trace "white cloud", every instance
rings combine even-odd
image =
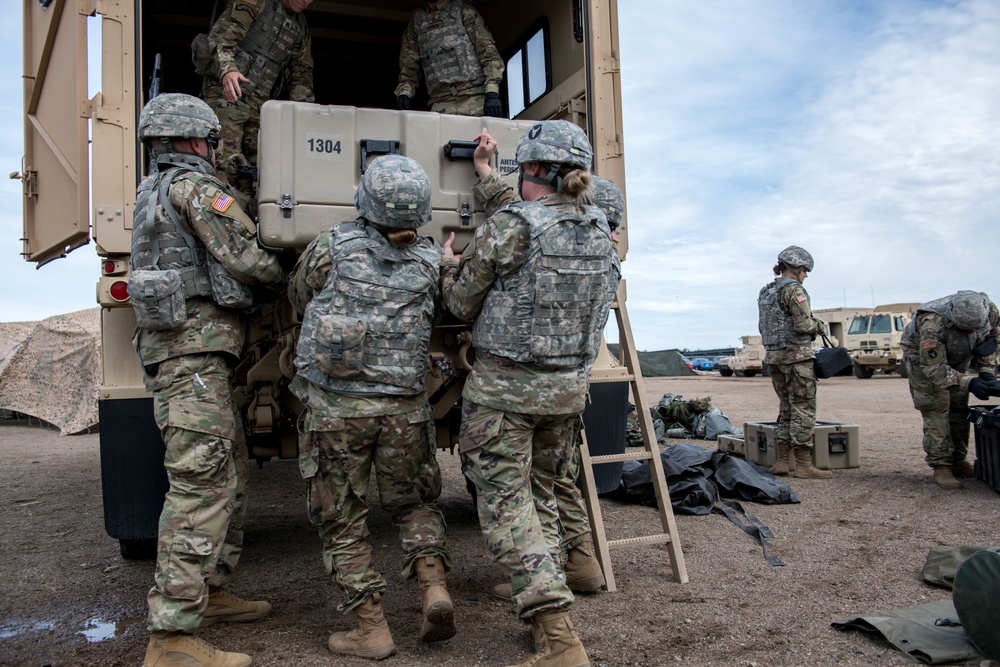
[[[1000,213],[1000,98],[995,75],[1000,62],[1000,5],[986,0],[962,2],[784,3],[624,3],[619,5],[623,50],[623,77],[630,253],[624,265],[633,330],[639,349],[723,347],[756,330],[756,294],[768,279],[777,251],[792,243],[808,248],[816,257],[816,270],[806,283],[816,308],[908,301],[923,301],[961,289],[996,290],[989,252],[978,249],[997,240],[994,223]],[[665,310],[654,305],[665,295],[704,306],[693,310]],[[641,18],[653,6],[662,8],[656,23]],[[656,52],[663,66],[637,56]]]

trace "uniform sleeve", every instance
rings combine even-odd
[[[399,82],[394,92],[395,96],[405,95],[412,98],[419,86],[421,66],[419,48],[414,29],[412,19],[403,34],[399,58]]]
[[[208,250],[225,268],[236,279],[246,284],[280,284],[285,276],[276,255],[260,247],[257,242],[255,225],[234,200],[214,184],[205,182],[198,183],[190,179],[181,177],[171,186],[170,197],[178,211],[183,210],[194,234],[200,238]]]
[[[301,55],[293,58],[290,64],[288,87],[289,99],[293,101],[313,103],[315,99],[313,84],[313,76],[314,64],[311,52],[311,34],[305,25]]]
[[[498,210],[509,203],[521,200],[511,186],[499,174],[495,168],[488,176],[473,187],[473,192],[477,199],[482,205],[487,216],[491,216]]]
[[[467,246],[457,267],[445,263],[442,279],[442,294],[446,307],[460,320],[471,321],[479,314],[486,296],[493,287],[498,279],[503,280],[519,270],[525,260],[529,242],[527,226],[516,216],[506,212],[502,212],[490,218],[483,226],[476,230],[473,241]]]
[[[944,343],[945,323],[942,317],[934,313],[922,313],[917,316],[915,327],[921,368],[935,386],[943,390],[957,384],[963,389],[968,389],[968,382],[962,382],[963,374],[950,367],[947,362],[947,351]]]
[[[977,372],[994,372],[1000,362],[1000,311],[994,302],[993,303],[987,296],[986,300],[989,308],[988,320],[991,326],[990,332],[986,337],[991,337],[998,341],[997,349],[991,356],[977,358]]]
[[[485,92],[499,93],[503,77],[505,65],[496,47],[494,39],[481,16],[475,9],[465,3],[462,8],[462,19],[468,34],[477,52],[485,80]]]
[[[222,14],[212,27],[209,36],[209,43],[214,57],[218,65],[220,79],[230,72],[239,71],[236,62],[236,46],[245,35],[257,14],[256,7],[237,1],[227,3]]]
[[[799,284],[795,284],[788,287],[786,305],[793,324],[794,332],[805,334],[817,335],[823,330],[820,322],[812,316],[809,296],[803,287]]]
[[[288,296],[291,303],[300,316],[304,313],[306,307],[318,291],[322,289],[329,275],[331,264],[329,251],[330,232],[324,232],[311,242],[303,253],[298,259],[289,279],[288,286]]]

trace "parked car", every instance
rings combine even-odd
[[[699,357],[691,360],[691,365],[694,370],[705,370],[709,371],[713,370],[714,366],[712,360],[703,357]]]

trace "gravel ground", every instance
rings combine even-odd
[[[721,516],[676,516],[690,583],[673,582],[665,548],[642,546],[612,552],[618,591],[578,597],[572,615],[595,667],[685,665],[900,665],[908,662],[883,639],[833,630],[829,623],[867,612],[905,607],[948,598],[950,592],[923,584],[919,573],[931,545],[1000,544],[1000,496],[981,482],[967,481],[961,491],[947,492],[933,485],[920,448],[920,422],[902,378],[877,375],[868,381],[846,376],[820,382],[819,418],[861,426],[861,468],[836,471],[833,480],[789,480],[801,504],[748,508],[775,532],[772,544],[785,567],[768,566],[758,545]],[[144,627],[145,595],[152,578],[152,562],[122,561],[116,543],[103,532],[97,435],[62,437],[50,428],[23,420],[0,422],[0,455],[6,463],[0,474],[0,666],[140,665],[147,637]],[[324,644],[328,633],[351,626],[335,609],[341,598],[322,572],[318,538],[305,516],[303,486],[294,462],[271,462],[251,474],[252,507],[244,557],[232,590],[240,594],[267,598],[275,606],[271,617],[250,625],[216,625],[202,635],[217,647],[251,653],[257,665],[367,665],[370,661],[330,656]],[[441,501],[456,565],[447,580],[458,609],[459,636],[441,644],[423,645],[415,638],[420,625],[417,585],[399,580],[399,548],[394,528],[379,509],[369,522],[378,565],[392,586],[384,601],[399,653],[384,664],[398,667],[508,665],[530,657],[531,639],[509,605],[488,595],[500,574],[485,553],[474,510],[461,477],[457,455],[439,454],[447,487]],[[768,378],[698,377],[647,379],[646,395],[653,406],[666,391],[692,398],[707,396],[735,423],[773,420],[777,403]],[[601,500],[609,537],[628,537],[660,530],[656,509]]]

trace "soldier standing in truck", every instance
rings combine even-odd
[[[587,394],[589,370],[597,353],[607,312],[612,240],[604,213],[588,204],[593,149],[581,128],[566,121],[543,121],[528,128],[514,152],[520,167],[519,193],[524,201],[508,204],[480,226],[459,260],[451,251],[451,238],[445,243],[443,293],[448,309],[462,320],[473,320],[473,342],[478,354],[464,388],[459,446],[463,471],[476,487],[481,529],[492,557],[510,577],[519,617],[543,637],[543,651],[521,666],[589,665],[587,654],[568,615],[574,597],[554,554],[558,549],[542,531],[538,508],[558,521],[553,484],[571,462]]]
[[[150,667],[193,663],[243,667],[252,663],[246,654],[219,652],[192,634],[202,626],[219,621],[248,621],[262,618],[271,610],[268,602],[243,600],[225,590],[241,554],[246,505],[247,448],[232,389],[232,375],[244,344],[243,314],[254,303],[249,284],[279,285],[285,276],[276,256],[258,247],[255,226],[215,175],[215,154],[220,128],[214,112],[203,100],[184,94],[163,94],[150,101],[140,113],[138,135],[157,167],[139,186],[134,213],[129,286],[137,327],[134,341],[144,372],[144,385],[153,395],[154,417],[166,447],[165,464],[169,485],[159,522],[157,563],[153,587],[148,594],[150,640],[143,665]]]
[[[496,47],[492,36],[480,14],[462,0],[436,0],[416,9],[403,35],[399,59],[399,82],[395,92],[397,110],[408,110],[419,85],[421,71],[427,84],[430,110],[446,114],[503,117],[503,107],[499,94],[504,72],[504,63]]]
[[[910,365],[909,386],[915,408],[921,412],[923,423],[923,444],[927,464],[932,467],[934,483],[945,489],[956,489],[960,487],[959,477],[973,477],[973,467],[967,460],[969,440],[968,402],[970,393],[983,400],[1000,394],[995,371],[1000,355],[997,349],[997,339],[1000,335],[1000,314],[995,304],[983,293],[966,290],[922,304],[904,330],[900,344]],[[978,376],[967,375],[966,371],[974,359]]]
[[[314,0],[231,0],[213,26],[208,38],[208,62],[196,63],[196,68],[204,77],[201,97],[212,107],[222,124],[221,142],[218,154],[220,177],[252,200],[261,104],[268,100],[278,98],[286,87],[290,101],[314,102],[311,39],[303,12]]]
[[[445,573],[452,563],[445,545],[445,520],[435,501],[441,493],[441,474],[435,457],[434,426],[424,384],[430,339],[440,288],[441,245],[429,237],[418,237],[417,229],[431,220],[431,182],[417,161],[397,154],[377,157],[365,170],[354,198],[359,218],[319,235],[302,254],[289,281],[289,300],[302,317],[292,389],[305,405],[299,444],[301,473],[307,482],[310,518],[320,533],[325,567],[347,599],[337,610],[355,613],[357,628],[329,636],[328,648],[335,653],[383,660],[397,651],[380,602],[388,587],[385,579],[374,567],[367,529],[369,479],[373,464],[382,506],[398,526],[405,555],[401,576],[419,581],[423,618],[420,640],[432,643],[455,636],[454,608],[446,588]]]
[[[778,427],[776,432],[777,462],[769,471],[776,475],[787,475],[789,471],[789,455],[793,453],[795,460],[794,477],[821,479],[833,477],[830,471],[817,469],[812,465],[811,454],[816,417],[816,376],[814,366],[813,340],[823,331],[823,322],[812,315],[809,297],[802,284],[814,265],[812,256],[805,249],[792,245],[779,252],[773,272],[777,279],[762,287],[758,299],[760,332],[766,352],[765,359],[779,403]]]

